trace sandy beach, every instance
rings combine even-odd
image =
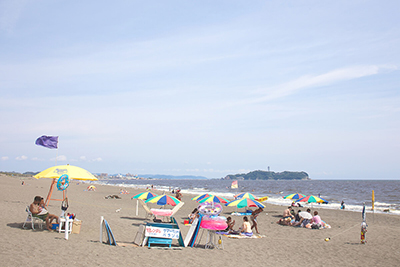
[[[312,208],[318,211],[322,219],[331,225],[332,229],[314,230],[277,225],[276,223],[286,207],[270,205],[266,201],[267,207],[258,218],[260,234],[266,237],[257,239],[234,239],[222,237],[224,249],[184,248],[178,250],[150,249],[146,247],[123,246],[110,246],[99,242],[100,217],[103,216],[109,222],[117,242],[132,244],[139,226],[144,220],[145,212],[141,207],[136,217],[136,201],[130,197],[141,191],[129,188],[130,194],[119,194],[120,187],[96,185],[97,190],[93,192],[85,191],[88,185],[73,181],[68,189],[69,207],[68,212],[75,213],[82,224],[80,234],[70,234],[69,240],[64,240],[64,234],[42,230],[21,229],[27,215],[25,211],[26,206],[32,203],[34,196],[39,195],[46,197],[51,183],[51,179],[24,178],[25,185],[21,185],[21,178],[2,175],[0,179],[1,235],[1,266],[37,266],[54,265],[65,266],[69,265],[82,266],[189,266],[279,266],[288,265],[313,266],[400,266],[400,216],[385,214],[367,214],[368,231],[366,236],[367,244],[360,244],[360,234],[361,214],[356,212]],[[183,195],[185,204],[175,216],[184,238],[190,228],[182,222],[196,206],[196,202],[190,200],[193,195]],[[48,210],[58,216],[61,212],[61,201],[51,201]],[[225,207],[222,216],[227,216],[237,208]],[[242,221],[241,216],[232,216],[238,228]],[[122,199],[105,199],[105,195],[119,195]],[[63,195],[56,190],[53,197],[59,198]],[[325,241],[330,236],[330,242]],[[158,194],[163,193],[155,190]]]

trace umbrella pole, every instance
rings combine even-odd
[[[137,200],[136,211],[136,216],[138,216],[138,201],[140,200]]]

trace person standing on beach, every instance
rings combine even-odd
[[[181,201],[182,197],[182,194],[179,188],[176,192],[176,196],[175,197],[179,200]]]
[[[260,207],[259,208],[253,211],[251,215],[251,220],[253,224],[252,223],[251,229],[255,228],[257,234],[259,234],[258,228],[257,225],[258,225],[257,222],[257,218],[259,214],[264,210],[262,209],[264,208]]]

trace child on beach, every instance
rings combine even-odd
[[[234,219],[233,221],[231,217],[228,217],[226,221],[226,222],[228,226],[225,230],[227,232],[231,234],[238,234],[238,232],[234,230],[233,229],[233,228],[235,224],[235,220]]]
[[[251,215],[251,219],[253,224],[251,227],[251,229],[255,228],[257,234],[259,234],[258,228],[257,225],[258,225],[257,222],[257,218],[259,214],[263,211],[263,207],[262,209],[261,207],[253,211]]]

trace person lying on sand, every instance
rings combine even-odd
[[[33,217],[37,217],[46,222],[46,226],[49,231],[52,231],[51,226],[52,222],[55,218],[56,222],[58,222],[58,216],[51,214],[45,209],[44,202],[43,198],[40,196],[35,196],[33,203],[30,206],[30,210],[31,212]]]

